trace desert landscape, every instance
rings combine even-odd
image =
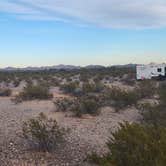
[[[0,165],[7,166],[79,166],[90,166],[95,164],[88,161],[88,157],[94,153],[100,156],[107,154],[109,150],[106,144],[112,133],[119,129],[119,123],[127,122],[130,124],[141,121],[143,106],[147,104],[154,105],[159,102],[158,95],[155,91],[163,81],[153,80],[137,81],[135,67],[128,67],[118,68],[110,67],[112,68],[91,69],[57,70],[29,71],[1,71],[0,76],[1,83],[0,94]],[[59,128],[65,129],[64,141],[57,141],[53,149],[44,149],[35,139],[29,140],[25,136],[23,126],[28,120],[37,118],[42,113],[49,119],[55,120]]]
[[[0,0],[0,166],[166,166],[166,46],[166,1],[162,0],[86,0]]]

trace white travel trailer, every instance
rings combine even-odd
[[[148,65],[137,65],[136,70],[136,76],[138,80],[149,79],[151,79],[157,77],[162,78],[166,78],[166,64],[150,64]]]

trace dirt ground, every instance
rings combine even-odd
[[[0,151],[0,161],[2,166],[55,166],[91,166],[84,161],[87,155],[95,151],[99,154],[104,154],[107,150],[105,144],[111,132],[117,129],[119,122],[127,121],[131,122],[136,121],[139,117],[138,109],[132,108],[116,113],[113,108],[107,107],[103,108],[100,115],[95,117],[89,116],[85,116],[81,119],[70,116],[70,114],[66,113],[59,112],[55,112],[55,107],[52,101],[39,101],[37,100],[24,102],[16,105],[11,101],[11,97],[0,97],[0,144],[2,148]],[[22,123],[30,118],[37,116],[41,112],[45,113],[48,117],[55,118],[58,122],[60,126],[70,129],[70,133],[66,136],[66,142],[62,145],[59,146],[54,154],[34,152],[27,149],[26,143],[22,140],[21,135]],[[65,96],[56,88],[52,88],[51,91],[54,93],[54,99]],[[13,93],[16,94],[18,89],[14,89]]]

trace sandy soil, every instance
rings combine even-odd
[[[55,165],[62,166],[60,165],[69,166],[73,166],[78,165],[82,166],[87,165],[83,161],[88,153],[95,151],[100,154],[102,154],[108,150],[105,146],[105,143],[110,135],[110,131],[114,131],[118,126],[118,122],[127,121],[135,121],[138,117],[138,111],[133,108],[123,111],[119,113],[115,113],[112,108],[103,108],[100,116],[93,117],[89,116],[86,116],[82,119],[76,118],[60,112],[55,112],[54,104],[50,101],[32,101],[24,102],[20,104],[16,105],[11,102],[10,98],[0,98],[0,143],[3,144],[4,148],[2,152],[6,152],[7,156],[12,163],[12,165],[25,165],[28,163],[33,166],[34,158],[39,165],[47,166],[48,165]],[[21,129],[23,121],[36,116],[42,111],[50,117],[55,118],[61,126],[72,129],[71,130],[66,139],[66,144],[62,145],[63,147],[57,149],[56,154],[41,154],[34,152],[34,153],[27,151],[26,147],[24,143],[20,142]],[[38,159],[35,158],[38,156]]]
[[[87,155],[94,151],[100,154],[107,152],[107,148],[105,144],[111,132],[117,129],[119,122],[127,121],[131,122],[136,121],[139,117],[138,109],[132,108],[116,113],[113,108],[107,107],[103,108],[100,115],[95,117],[90,116],[86,115],[81,119],[73,117],[70,113],[55,112],[55,107],[52,101],[39,101],[37,100],[24,102],[16,105],[11,100],[11,98],[19,93],[25,85],[23,81],[20,86],[16,88],[12,88],[12,97],[0,97],[0,166],[92,166],[83,161]],[[60,126],[71,129],[69,133],[66,138],[66,142],[58,147],[54,154],[34,152],[27,149],[27,145],[26,144],[21,137],[23,131],[21,131],[23,122],[30,118],[38,116],[41,112],[45,113],[49,117],[56,119]],[[50,90],[53,94],[55,100],[58,98],[67,97],[71,97],[64,94],[56,87],[52,87]],[[130,87],[124,86],[117,84],[126,89],[130,89]]]

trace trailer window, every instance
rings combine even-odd
[[[157,69],[158,72],[162,72],[162,69],[160,68]]]

